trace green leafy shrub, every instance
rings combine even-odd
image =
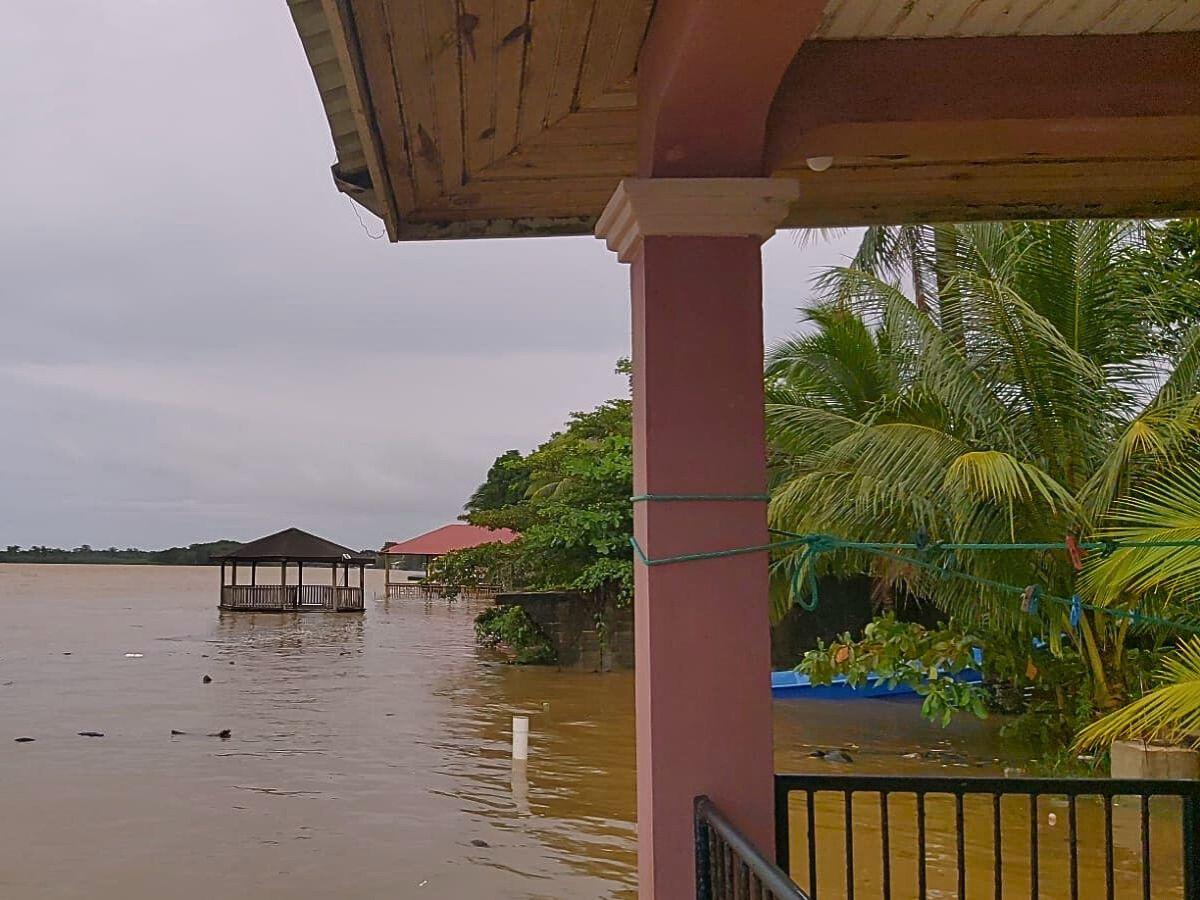
[[[521,606],[514,605],[488,607],[475,618],[475,631],[477,640],[481,645],[489,647],[504,647],[511,651],[515,663],[522,665],[551,664],[556,661],[556,654],[546,635]]]
[[[986,717],[987,692],[982,686],[955,682],[954,673],[975,666],[973,651],[980,641],[976,636],[950,624],[937,629],[927,629],[919,624],[900,622],[890,613],[874,620],[865,627],[862,639],[856,641],[847,633],[831,644],[819,643],[817,648],[806,653],[797,670],[809,676],[813,684],[828,684],[837,676],[843,676],[853,688],[863,684],[873,675],[891,687],[901,684],[908,685],[924,698],[922,715],[947,726],[955,712],[968,711],[981,718]]]

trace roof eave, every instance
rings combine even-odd
[[[370,115],[371,101],[352,13],[345,0],[288,0],[288,4],[318,89],[329,126],[337,160],[331,169],[336,188],[383,221],[390,241],[398,241],[399,215],[383,161],[382,145]]]

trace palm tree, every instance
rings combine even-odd
[[[1162,475],[1119,504],[1120,525],[1107,529],[1107,537],[1136,545],[1127,552],[1105,558],[1087,572],[1084,581],[1100,601],[1117,602],[1128,596],[1156,598],[1168,602],[1194,597],[1200,580],[1200,471],[1180,469]],[[1160,674],[1160,686],[1123,708],[1112,713],[1083,730],[1076,741],[1081,750],[1105,745],[1116,739],[1183,741],[1200,746],[1200,637],[1193,637],[1165,659]]]
[[[1194,331],[1164,343],[1164,326],[1180,318],[1176,292],[1138,278],[1137,254],[1147,249],[1146,227],[1124,222],[1028,223],[939,226],[913,245],[925,256],[924,271],[935,273],[936,294],[920,310],[899,286],[894,254],[890,263],[833,270],[820,282],[821,300],[807,316],[811,330],[774,347],[768,357],[768,426],[772,444],[772,526],[788,531],[829,533],[853,540],[911,541],[918,533],[953,542],[1050,542],[1097,532],[1136,485],[1184,461],[1196,462],[1200,419],[1196,399],[1200,334]],[[1066,554],[1027,552],[948,554],[933,549],[929,568],[842,551],[824,555],[818,564],[829,570],[868,570],[882,583],[930,598],[960,619],[1058,642],[1065,633],[1086,661],[1096,704],[1109,709],[1124,699],[1123,660],[1130,623],[1088,611],[1072,626],[1067,608],[1048,603],[1031,616],[1012,597],[977,580],[1040,586],[1049,594],[1071,596],[1076,574]],[[779,613],[797,570],[815,565],[810,556],[793,551],[774,565]],[[887,253],[860,253],[860,259],[888,259]],[[1105,602],[1129,604],[1124,595]]]

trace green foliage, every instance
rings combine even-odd
[[[488,471],[485,481],[473,493],[466,503],[464,509],[468,515],[502,508],[518,503],[524,498],[530,484],[530,470],[527,462],[518,450],[509,450],[497,457]]]
[[[1116,739],[1134,739],[1159,742],[1183,742],[1200,748],[1200,638],[1193,638],[1164,660],[1159,676],[1160,685],[1125,707],[1099,720],[1081,731],[1076,744],[1079,749],[1104,748]]]
[[[1125,541],[1177,542],[1180,546],[1133,547],[1100,560],[1085,573],[1085,582],[1103,602],[1118,603],[1130,595],[1141,597],[1140,610],[1158,612],[1152,607],[1185,607],[1174,614],[1177,619],[1187,616],[1196,621],[1190,601],[1200,583],[1200,548],[1189,542],[1200,540],[1200,480],[1194,468],[1163,473],[1118,505],[1119,524],[1107,530],[1107,537]],[[1081,731],[1076,745],[1081,748],[1103,747],[1116,738],[1188,743],[1200,747],[1200,638],[1193,638],[1164,659],[1156,678],[1160,686]]]
[[[185,547],[175,547],[157,551],[150,551],[133,548],[121,549],[114,547],[105,549],[93,548],[86,544],[70,550],[40,546],[25,548],[15,545],[10,545],[0,552],[0,563],[106,564],[146,565],[209,565],[211,556],[225,554],[239,546],[239,542],[226,540],[204,543],[195,543]]]
[[[448,554],[434,561],[429,580],[447,584],[450,590],[477,583],[499,583],[519,590],[576,590],[596,598],[628,602],[632,594],[632,551],[628,540],[632,532],[632,430],[630,402],[624,398],[605,402],[592,411],[572,413],[565,427],[525,457],[502,456],[493,468],[524,475],[527,486],[520,498],[499,507],[468,510],[466,518],[475,525],[516,530],[522,537],[506,545],[494,544]]]
[[[872,674],[890,687],[902,684],[912,687],[924,698],[921,714],[946,726],[955,712],[968,711],[981,718],[986,717],[986,692],[980,686],[955,682],[953,674],[975,666],[973,651],[979,642],[977,637],[951,623],[932,630],[915,623],[898,622],[890,613],[867,624],[861,639],[856,641],[847,633],[827,647],[822,640],[816,649],[806,653],[797,670],[808,675],[813,684],[829,684],[835,676],[843,676],[853,688],[864,684]]]
[[[912,541],[919,534],[954,542],[1062,541],[1068,534],[1090,536],[1135,522],[1136,498],[1200,464],[1200,340],[1195,314],[1193,222],[1151,227],[1129,222],[1028,222],[869,231],[856,265],[832,271],[821,281],[822,299],[808,314],[805,331],[773,348],[766,361],[774,527],[793,532],[822,532],[857,541]],[[1013,585],[1038,584],[1048,593],[1069,597],[1078,589],[1076,572],[1066,552],[943,552],[934,547],[924,555],[935,571],[849,551],[823,554],[815,564],[818,573],[870,573],[884,598],[899,592],[933,600],[946,614],[979,634],[987,653],[1013,639],[1013,681],[1029,671],[1024,709],[1046,704],[1067,722],[1077,718],[1070,698],[1058,699],[1049,672],[1071,669],[1070,695],[1091,709],[1113,709],[1140,686],[1136,645],[1152,645],[1162,637],[1086,610],[1075,628],[1061,607],[1045,604],[1034,614],[1022,613],[1017,597],[936,571],[951,571]],[[1144,580],[1116,586],[1103,602],[1180,612],[1168,588]],[[815,563],[797,551],[773,563],[775,613],[785,612],[793,575]],[[921,280],[919,305],[899,285],[900,276]],[[1046,664],[1029,661],[1034,637],[1046,641]]]
[[[513,661],[521,665],[540,664],[550,664],[555,662],[556,656],[552,646],[542,631],[519,605],[489,607],[477,616],[474,624],[477,641],[484,646],[509,648],[513,655]]]

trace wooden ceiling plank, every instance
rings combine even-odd
[[[418,208],[442,195],[442,153],[440,147],[435,99],[429,73],[432,67],[424,16],[424,7],[420,0],[377,0],[381,6],[385,31],[389,38],[389,54],[403,116],[403,122]]]
[[[342,74],[343,92],[327,109],[335,144],[339,149],[339,159],[336,177],[347,177],[364,166],[371,182],[370,209],[382,218],[389,236],[394,237],[401,214],[384,152],[383,141],[375,126],[372,111],[374,103],[362,63],[363,50],[359,41],[353,12],[344,0],[321,0],[337,62]],[[352,148],[343,154],[341,147]]]
[[[836,15],[826,36],[830,39],[848,39],[860,34],[867,21],[882,3],[889,2],[889,0],[858,0],[858,2],[847,2],[842,4]]]
[[[614,49],[609,75],[609,90],[616,85],[627,85],[632,89],[640,51],[645,39],[654,5],[654,0],[634,0],[630,7],[629,17],[620,32]]]
[[[955,36],[967,17],[986,17],[985,21],[990,20],[992,29],[996,27],[995,16],[996,11],[994,3],[986,3],[981,0],[951,0],[944,2],[926,18],[923,36]],[[879,37],[886,37],[886,34],[880,34]]]
[[[1183,0],[1183,1],[1168,7],[1161,19],[1156,22],[1151,26],[1156,30],[1168,31],[1175,30],[1193,30],[1200,27],[1200,0]]]
[[[531,146],[573,146],[582,144],[605,145],[633,145],[636,139],[636,112],[632,109],[620,110],[580,110],[545,131]]]
[[[594,99],[602,95],[609,88],[614,54],[622,30],[628,23],[635,0],[596,0],[579,80],[577,100],[580,107],[585,107]]]
[[[563,23],[563,13],[568,0],[536,0],[530,7],[529,30],[518,122],[518,143],[522,143],[538,135],[546,127],[550,94],[552,90]]]
[[[1076,0],[1076,2],[1065,3],[1059,0],[1041,5],[1035,12],[1028,17],[1024,33],[1035,34],[1073,34],[1086,33],[1098,18],[1097,4],[1096,0]]]
[[[866,7],[867,15],[858,27],[856,31],[868,33],[890,33],[894,27],[913,13],[916,4],[907,2],[903,0],[877,0],[872,7]]]
[[[490,182],[507,179],[541,177],[555,180],[591,174],[608,177],[616,180],[634,173],[636,169],[636,149],[631,146],[580,144],[575,146],[547,145],[522,148],[507,158],[492,165],[476,180]]]
[[[467,20],[459,14],[458,0],[423,0],[425,33],[429,58],[428,76],[432,82],[436,131],[435,138],[440,162],[442,191],[449,192],[459,189],[465,181],[464,156],[464,98],[461,55],[464,48],[462,29]]]
[[[585,50],[597,0],[564,0],[564,15],[549,97],[547,104],[546,127],[552,127],[554,123],[569,115],[576,106]]]
[[[460,31],[463,44],[462,63],[464,119],[464,150],[468,179],[492,163],[496,121],[496,75],[497,55],[501,36],[495,0],[464,0],[461,14]]]
[[[410,146],[405,129],[403,105],[398,90],[388,27],[382,0],[352,0],[344,5],[353,29],[366,75],[363,79],[369,92],[369,103],[365,94],[361,101],[365,108],[364,114],[373,123],[378,135],[380,160],[384,170],[385,184],[380,186],[380,195],[391,194],[390,202],[401,216],[416,205],[416,187],[410,155]]]
[[[494,135],[492,141],[492,161],[503,158],[514,149],[517,143],[518,129],[525,61],[528,47],[531,9],[530,0],[497,0],[495,9],[498,39],[495,55],[494,101],[495,105]]]

